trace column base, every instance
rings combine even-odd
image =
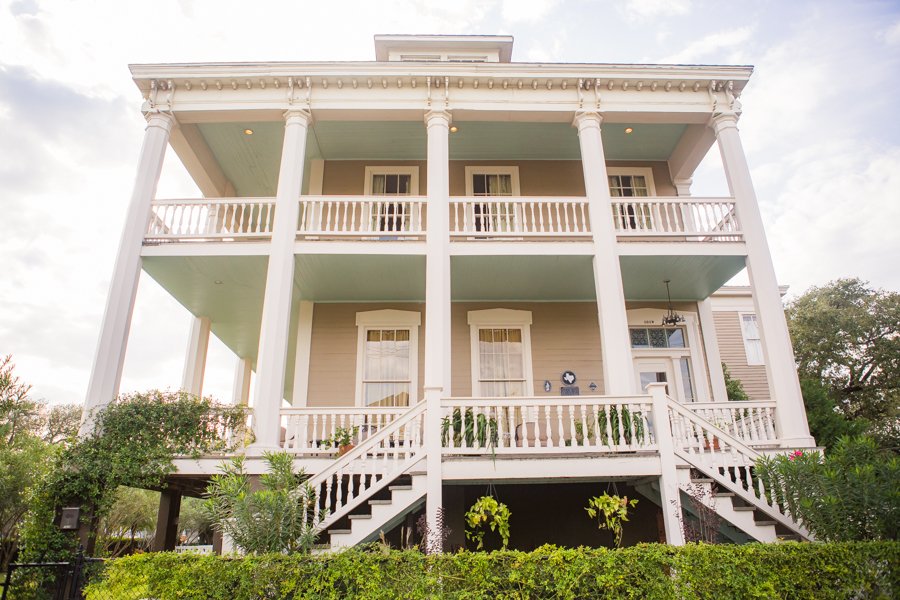
[[[786,448],[816,448],[817,446],[814,438],[810,436],[809,437],[803,436],[802,437],[784,438],[780,440],[780,446]]]

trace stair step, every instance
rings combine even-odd
[[[330,535],[336,535],[349,534],[353,533],[351,529],[331,529],[326,532]]]
[[[412,490],[414,486],[410,485],[400,485],[390,486],[387,488],[391,491],[403,491]]]
[[[736,506],[732,507],[735,512],[751,512],[757,510],[756,507],[752,506]]]
[[[800,542],[803,540],[799,534],[786,534],[784,535],[778,535],[777,537],[779,542]]]
[[[348,515],[349,520],[367,519],[371,519],[373,515],[369,514],[359,514],[355,515]]]
[[[719,497],[723,498],[728,497],[734,497],[736,493],[732,492],[722,491],[717,491],[714,495],[715,497]]]
[[[693,478],[692,477],[691,482],[697,484],[710,484],[714,483],[714,480],[710,478]]]
[[[370,500],[368,501],[369,505],[388,505],[392,504],[392,500],[389,499],[385,500],[379,499],[375,499],[377,500]]]
[[[764,521],[756,521],[754,522],[756,526],[774,526],[778,524],[778,522],[773,520],[768,520]]]

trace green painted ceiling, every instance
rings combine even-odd
[[[672,300],[694,301],[706,298],[723,285],[744,268],[745,262],[743,256],[620,256],[621,269],[626,300],[666,300],[666,290],[664,280],[669,279]]]
[[[451,256],[451,297],[453,301],[592,301],[596,298],[591,256],[516,256]]]
[[[425,300],[425,255],[311,255],[295,255],[295,288],[301,299],[318,302],[343,302],[410,301],[421,302]]]
[[[580,150],[576,130],[567,123],[492,122],[454,122],[459,130],[450,136],[450,159],[455,160],[483,160],[493,158],[507,160],[579,160]],[[423,123],[414,121],[318,121],[310,128],[307,140],[304,193],[308,185],[309,164],[312,159],[341,160],[424,160],[426,156],[426,130]],[[197,127],[226,176],[234,185],[238,196],[275,196],[283,139],[283,125],[279,122],[243,122],[239,123],[199,123]],[[624,131],[629,124],[617,123],[603,126],[603,140],[606,157],[610,160],[667,160],[687,127],[683,124],[631,124],[633,132],[627,135]],[[246,129],[253,130],[252,136],[245,134]]]

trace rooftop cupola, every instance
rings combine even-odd
[[[510,62],[514,38],[512,36],[414,35],[375,35],[376,61],[437,62]]]

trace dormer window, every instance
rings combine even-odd
[[[400,61],[407,62],[440,62],[442,58],[441,55],[400,55]]]

